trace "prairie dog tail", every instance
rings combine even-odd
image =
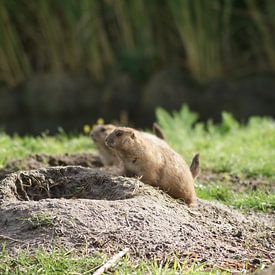
[[[199,167],[200,165],[199,154],[197,154],[193,157],[192,162],[190,166],[190,170],[194,179],[198,176],[200,171],[200,167]]]
[[[159,138],[163,140],[165,140],[165,136],[162,130],[159,125],[155,122],[154,124],[153,122],[153,126],[152,129],[154,134]]]

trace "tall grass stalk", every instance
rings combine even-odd
[[[80,13],[82,14],[80,22],[79,34],[85,55],[84,67],[87,67],[98,80],[102,80],[104,77],[104,69],[106,65],[111,65],[114,61],[114,55],[111,44],[108,38],[107,30],[104,28],[102,16],[100,14],[100,10],[99,1],[95,0],[85,0],[81,2],[81,8]]]
[[[21,41],[17,31],[10,17],[10,12],[8,8],[8,3],[0,0],[0,80],[10,85],[14,85],[29,75],[31,71],[29,63]]]
[[[168,2],[175,21],[176,26],[180,35],[182,43],[185,49],[189,69],[198,80],[202,81],[220,76],[224,73],[224,68],[223,45],[225,36],[228,35],[232,5],[233,5],[233,1],[227,1],[211,0],[213,1],[201,0],[192,1],[186,0],[177,0]]]
[[[251,14],[253,20],[260,34],[261,38],[260,48],[264,51],[269,63],[272,69],[275,70],[275,30],[274,32],[275,26],[275,1],[271,0],[267,0],[260,2],[252,0],[246,0],[247,5]],[[258,43],[258,39],[256,39],[251,43]],[[260,3],[263,5],[263,8],[260,7]]]
[[[104,80],[110,70],[123,67],[123,62],[127,64],[126,70],[132,69],[135,74],[139,73],[138,66],[148,74],[152,73],[156,66],[162,67],[174,64],[183,64],[195,78],[203,82],[226,74],[229,66],[231,71],[239,67],[239,62],[234,60],[232,52],[233,45],[237,47],[234,54],[240,57],[253,51],[255,42],[260,34],[262,39],[259,45],[261,55],[267,56],[265,63],[270,63],[273,70],[275,70],[275,50],[274,31],[275,21],[274,17],[275,5],[274,0],[246,0],[246,6],[237,1],[229,0],[160,0],[156,1],[136,0],[83,0],[79,1],[71,0],[62,1],[50,0],[32,1],[0,0],[0,82],[6,85],[14,85],[35,73],[62,72],[66,71],[73,72],[85,71],[99,80]],[[234,36],[233,32],[251,23],[252,18],[257,30],[253,35],[253,41],[242,46],[238,36]],[[240,15],[232,17],[236,10],[241,10]],[[248,9],[252,17],[247,16]],[[250,37],[246,38],[242,38],[248,42]]]

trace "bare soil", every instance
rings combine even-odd
[[[244,192],[247,190],[255,190],[259,189],[263,191],[271,191],[275,192],[275,182],[263,176],[258,176],[248,177],[240,176],[236,174],[230,173],[215,173],[211,171],[203,171],[199,176],[199,182],[200,182],[205,185],[216,183],[222,183],[226,182],[227,186],[237,192]]]
[[[0,169],[0,180],[4,178],[9,174],[21,170],[28,170],[41,168],[46,167],[77,165],[84,167],[102,167],[103,165],[100,160],[100,159],[97,155],[89,153],[83,153],[79,154],[69,154],[53,156],[45,154],[37,154],[28,156],[27,158],[15,160],[8,163],[4,168]]]
[[[188,208],[182,201],[173,199],[158,189],[145,185],[137,179],[117,176],[115,170],[98,167],[100,163],[92,164],[94,156],[90,156],[90,167],[84,167],[64,161],[64,166],[51,167],[48,161],[38,161],[31,167],[38,169],[7,173],[7,167],[0,183],[0,234],[1,246],[5,242],[10,254],[16,253],[20,249],[28,249],[60,247],[83,250],[89,253],[100,251],[113,254],[126,247],[130,247],[130,253],[133,258],[143,258],[150,259],[155,257],[161,260],[166,259],[176,254],[181,258],[188,256],[190,261],[195,260],[202,262],[210,266],[215,266],[233,271],[240,271],[248,267],[251,271],[263,264],[269,266],[274,262],[275,252],[274,213],[267,214],[250,212],[244,213],[216,202],[211,202],[200,200],[196,208]],[[79,161],[80,156],[73,155],[75,159]],[[34,167],[38,163],[42,166]]]

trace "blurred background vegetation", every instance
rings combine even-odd
[[[29,131],[35,133],[47,128],[56,129],[58,125],[68,129],[76,129],[85,123],[93,123],[99,116],[109,121],[114,119],[134,122],[140,126],[148,126],[154,119],[154,109],[160,105],[168,110],[177,109],[184,103],[188,104],[201,115],[202,119],[217,119],[222,110],[233,112],[238,119],[244,119],[251,115],[275,115],[274,97],[275,91],[275,0],[101,0],[0,0],[0,113],[0,123],[7,131],[24,133]]]

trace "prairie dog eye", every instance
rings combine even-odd
[[[105,132],[107,130],[105,128],[101,128],[100,131],[101,132]]]
[[[118,137],[122,136],[122,132],[120,131],[118,131],[118,133],[117,131],[115,135]]]

